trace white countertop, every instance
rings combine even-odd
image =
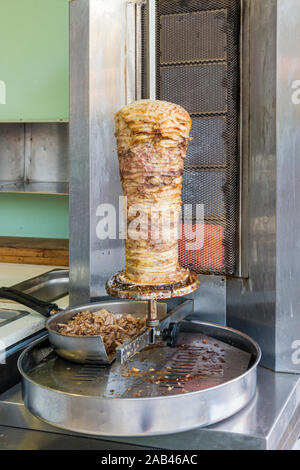
[[[3,300],[0,299],[0,309],[20,310],[30,312],[30,314],[8,324],[0,327],[0,351],[33,334],[42,329],[45,323],[45,318],[41,315],[19,304]],[[56,268],[56,266],[23,265],[17,264],[0,263],[0,286],[8,287],[44,273]],[[56,302],[61,308],[68,306],[69,300],[68,296]]]
[[[1,287],[3,286],[8,287],[44,273],[51,270],[55,268],[54,266],[27,265],[18,264],[0,263],[0,283]]]

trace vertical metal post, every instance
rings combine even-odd
[[[136,60],[136,95],[135,99],[138,100],[142,98],[142,59],[143,61],[142,54],[142,9],[145,4],[145,0],[139,0],[136,5],[136,52],[135,56]]]
[[[146,44],[147,74],[146,81],[147,97],[151,99],[156,99],[156,0],[148,0],[146,6],[146,25],[145,32],[147,37],[146,40]]]
[[[126,3],[126,70],[125,78],[126,82],[126,104],[133,102],[136,98],[136,36],[136,1],[131,0]]]
[[[150,299],[152,300],[148,300],[148,312],[147,323],[147,327],[151,329],[150,338],[150,344],[155,344],[158,331],[157,329],[159,325],[159,322],[157,310],[157,300],[155,299]]]
[[[248,6],[249,30],[249,42],[244,44],[244,61],[249,60],[249,75],[243,77],[249,84],[248,118],[249,156],[248,174],[249,189],[245,202],[248,209],[248,259],[249,273],[247,279],[227,279],[227,324],[245,332],[257,340],[263,351],[262,363],[268,367],[278,371],[300,373],[300,333],[299,329],[300,227],[300,188],[298,182],[300,178],[299,152],[300,146],[299,128],[300,124],[300,100],[296,99],[295,84],[300,83],[300,71],[298,46],[300,37],[300,13],[298,0],[246,0],[243,6]]]
[[[148,321],[151,322],[155,322],[158,320],[157,311],[157,301],[152,299],[150,300],[148,300]]]
[[[94,297],[105,295],[105,282],[113,273],[124,267],[124,256],[123,241],[117,239],[118,225],[115,233],[108,234],[106,239],[100,239],[97,227],[100,221],[106,216],[118,221],[119,197],[122,193],[119,177],[119,168],[114,133],[114,113],[126,104],[127,96],[135,96],[135,81],[126,66],[136,51],[127,43],[130,36],[126,22],[126,0],[75,0],[70,3],[70,300],[72,304],[88,300]]]

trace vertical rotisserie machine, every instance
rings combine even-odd
[[[262,346],[263,364],[273,369],[286,372],[299,372],[299,297],[298,280],[300,276],[299,249],[299,201],[297,184],[300,172],[297,156],[299,145],[299,107],[297,99],[297,80],[300,75],[296,37],[299,31],[300,13],[296,0],[253,0],[125,1],[77,0],[71,3],[71,109],[70,132],[71,155],[70,200],[70,291],[72,304],[105,296],[105,281],[124,267],[124,244],[122,226],[121,190],[113,120],[114,113],[126,104],[140,98],[164,99],[182,105],[192,116],[192,140],[188,150],[183,178],[183,202],[187,208],[178,249],[181,265],[199,272],[201,287],[191,297],[194,301],[194,317],[234,327],[248,333]],[[190,251],[186,249],[193,232],[203,232],[203,247]],[[100,229],[112,219],[117,220],[115,234],[108,227],[106,238],[99,236]],[[203,217],[199,220],[195,211],[196,204],[203,206]]]

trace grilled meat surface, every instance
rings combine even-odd
[[[139,100],[124,107],[115,115],[117,146],[123,194],[127,199],[127,238],[125,244],[126,266],[122,281],[142,285],[153,285],[170,284],[184,281],[188,278],[189,271],[180,267],[178,263],[178,219],[182,204],[181,195],[184,164],[191,126],[191,117],[181,106],[163,101]]]

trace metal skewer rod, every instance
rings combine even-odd
[[[157,301],[152,299],[150,300],[148,300],[148,316],[147,320],[151,322],[156,321],[158,320],[157,311]]]
[[[159,325],[159,321],[157,313],[157,303],[156,299],[150,299],[152,300],[148,300],[148,308],[147,327],[151,329],[150,341],[151,345],[155,343],[157,328]]]

